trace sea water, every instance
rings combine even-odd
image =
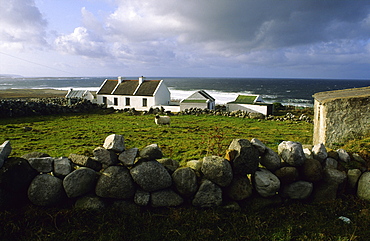
[[[265,102],[270,103],[278,102],[284,105],[290,105],[308,107],[313,105],[313,99],[312,95],[318,92],[370,86],[370,80],[316,79],[271,78],[223,78],[219,77],[215,78],[177,77],[146,77],[146,79],[162,79],[171,92],[171,98],[177,100],[181,100],[189,96],[198,90],[204,90],[214,98],[216,99],[216,104],[224,104],[234,100],[239,95],[261,95]],[[15,77],[0,77],[0,89],[43,89],[47,88],[63,90],[67,90],[71,88],[78,90],[84,90],[97,91],[102,83],[106,79],[115,79],[118,77],[110,77],[39,77],[35,78]],[[128,77],[122,79],[137,79],[137,77]]]

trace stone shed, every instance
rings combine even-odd
[[[335,144],[343,143],[349,140],[360,138],[370,133],[370,86],[366,87],[341,90],[324,92],[320,92],[313,95],[314,101],[314,127],[313,144],[323,143],[328,147],[335,148]]]

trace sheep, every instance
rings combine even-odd
[[[168,116],[162,116],[156,115],[155,118],[155,123],[158,125],[169,125],[170,127],[170,117]]]

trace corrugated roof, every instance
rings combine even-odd
[[[85,95],[86,90],[70,90],[65,97],[66,98],[83,98]]]

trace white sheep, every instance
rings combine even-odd
[[[158,125],[170,125],[170,117],[168,116],[162,116],[156,115],[155,118],[155,123]]]

